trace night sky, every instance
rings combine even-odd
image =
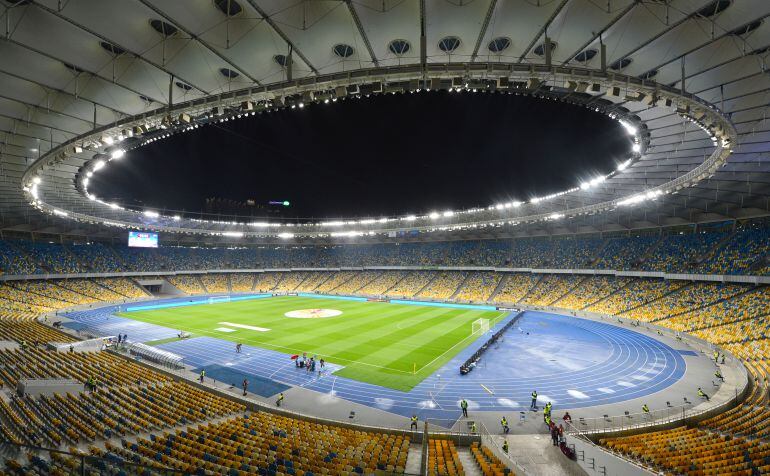
[[[468,208],[552,193],[579,185],[580,180],[610,171],[630,153],[630,139],[619,124],[603,115],[565,103],[506,94],[454,93],[444,92],[376,96],[314,105],[206,126],[129,152],[121,161],[115,161],[92,177],[90,190],[106,201],[173,211],[201,211],[206,197],[217,197],[244,201],[252,198],[262,205],[271,200],[291,200],[291,207],[281,210],[283,216],[305,218],[370,217]]]

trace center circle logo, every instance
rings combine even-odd
[[[285,316],[290,318],[309,319],[323,318],[334,317],[342,314],[342,311],[334,309],[305,309],[299,310],[292,311],[285,313]]]

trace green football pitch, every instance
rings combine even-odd
[[[472,334],[472,322],[479,318],[490,319],[490,327],[508,313],[495,311],[315,298],[287,296],[127,312],[118,315],[127,318],[147,322],[188,332],[195,336],[214,337],[291,354],[307,353],[344,367],[336,375],[404,391],[408,391],[452,358],[477,337]],[[327,309],[341,311],[338,316],[319,318],[292,318],[284,316],[289,311]]]

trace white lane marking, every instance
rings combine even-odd
[[[602,388],[598,388],[597,391],[607,394],[612,394],[616,392],[610,388],[604,387],[600,387]]]
[[[541,402],[549,402],[553,404],[556,404],[557,402],[556,400],[551,398],[550,396],[543,394],[539,394],[538,397],[538,401]]]
[[[618,381],[617,384],[624,387],[635,387],[635,384],[625,381]]]
[[[517,402],[507,398],[497,398],[497,403],[501,406],[515,408],[520,406]]]
[[[246,325],[227,322],[220,322],[217,324],[233,327],[251,330],[261,332],[266,332],[271,330],[267,328]]]
[[[568,394],[573,397],[579,399],[587,399],[590,397],[589,396],[577,390],[576,390],[571,389],[567,391]]]
[[[386,410],[391,408],[396,404],[395,400],[388,398],[377,397],[373,399],[375,404],[378,407]]]
[[[235,329],[232,329],[224,327],[219,327],[221,328],[215,328],[214,330],[227,333],[234,332],[235,332]]]

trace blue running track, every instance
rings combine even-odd
[[[529,407],[531,390],[538,390],[540,406],[549,400],[558,408],[581,408],[620,402],[649,395],[670,386],[684,376],[686,365],[680,352],[657,340],[631,330],[593,321],[541,312],[527,311],[499,342],[486,352],[475,370],[464,376],[459,375],[459,367],[489,336],[485,336],[470,345],[439,370],[407,393],[336,376],[334,372],[342,366],[329,364],[323,373],[311,374],[295,367],[288,354],[266,349],[244,345],[240,354],[236,354],[233,342],[209,337],[200,337],[162,344],[157,347],[182,355],[187,364],[197,368],[222,368],[227,375],[243,375],[256,385],[249,388],[262,395],[291,386],[298,386],[404,416],[416,413],[422,418],[453,421],[460,417],[459,402],[463,397],[468,401],[470,410],[479,411],[525,410]],[[68,317],[102,335],[129,333],[129,341],[150,341],[176,336],[178,330],[111,316],[116,307],[68,313]],[[491,330],[501,327],[510,316]]]

